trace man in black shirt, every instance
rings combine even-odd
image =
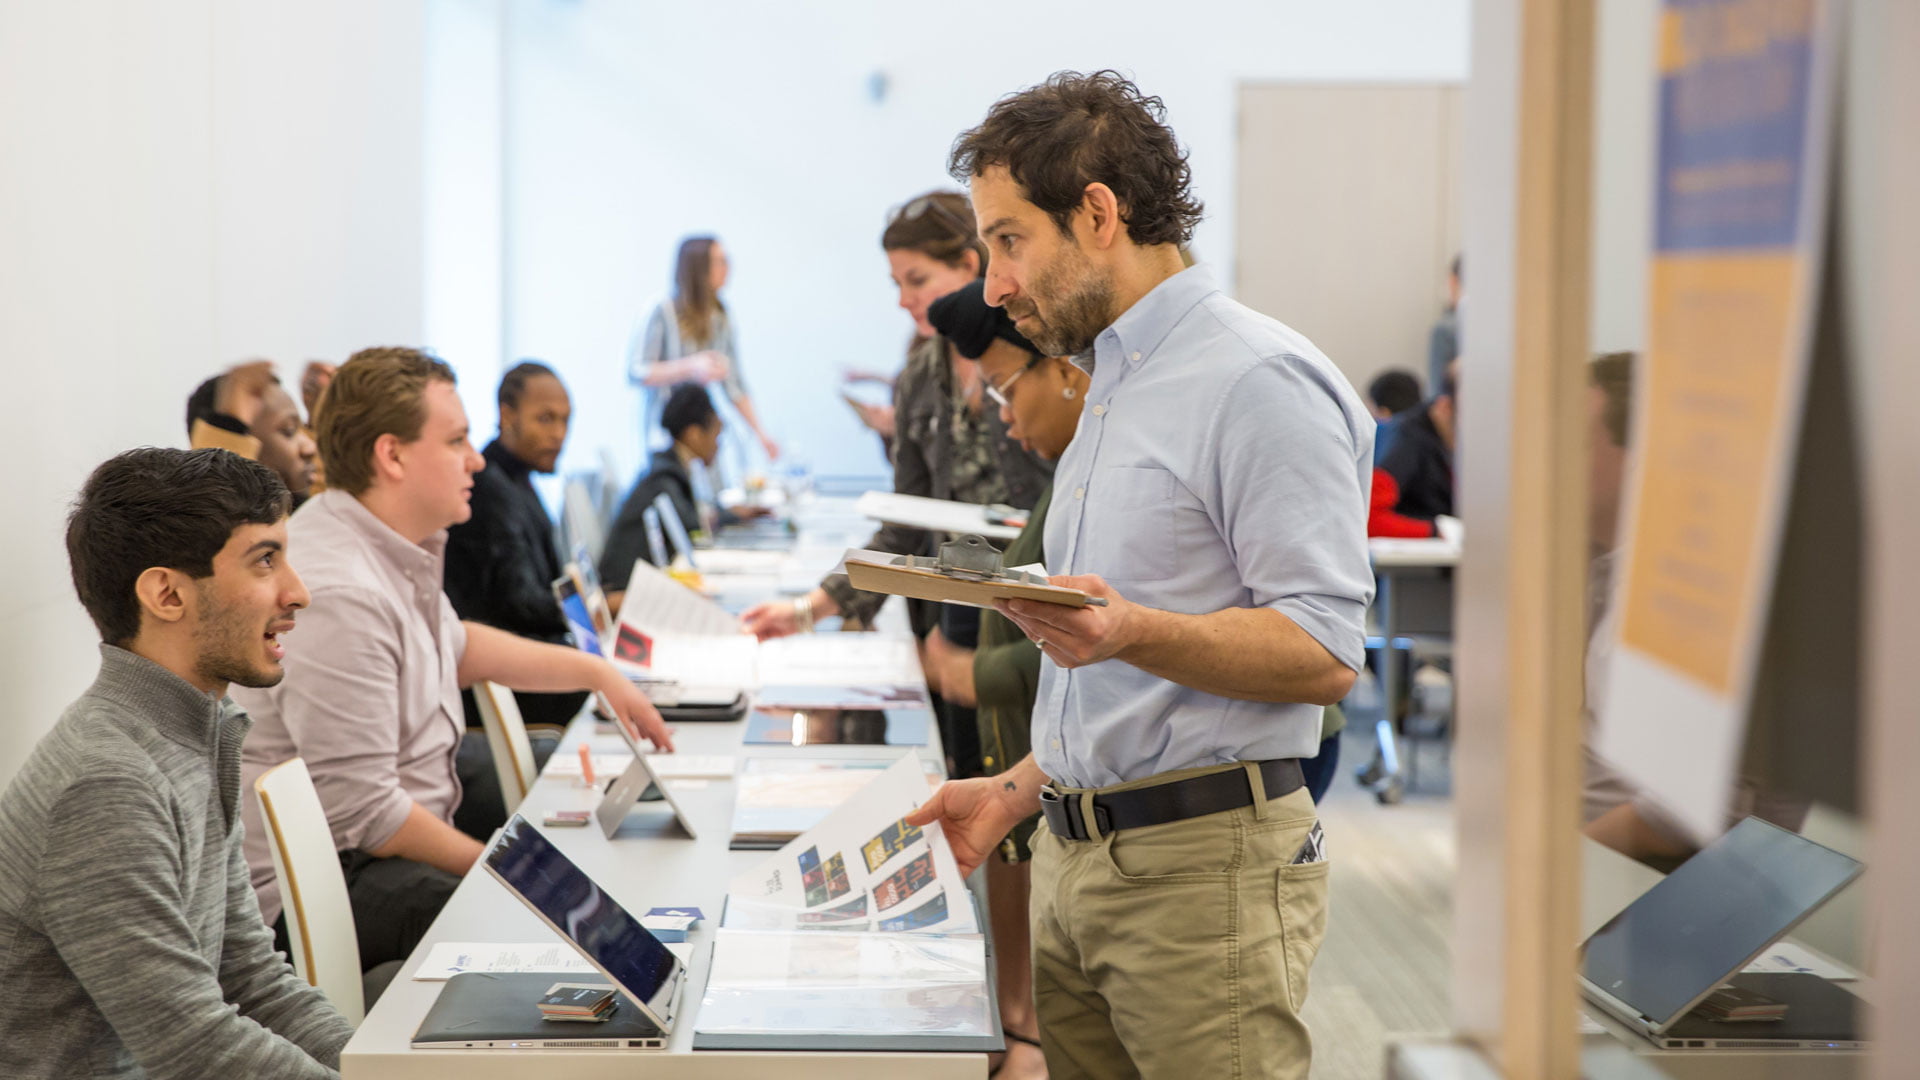
[[[1398,487],[1398,498],[1392,510],[1401,516],[1426,520],[1455,515],[1453,495],[1454,483],[1453,462],[1458,381],[1450,371],[1443,393],[1428,402],[1395,416],[1390,423],[1395,430],[1391,447],[1378,459],[1378,469],[1388,474]]]
[[[523,361],[504,374],[498,393],[500,435],[481,452],[487,464],[474,478],[470,519],[449,530],[444,589],[458,616],[536,640],[569,645],[566,623],[550,586],[564,567],[555,538],[555,526],[531,483],[532,473],[553,473],[567,436],[571,407],[567,391],[553,371],[539,362]],[[586,697],[582,693],[546,694],[515,692],[523,717],[530,724],[565,724],[578,712]],[[470,690],[463,693],[469,726],[480,724]]]
[[[600,563],[600,578],[616,610],[637,559],[654,562],[645,533],[644,514],[661,494],[667,495],[689,536],[703,529],[690,466],[695,459],[710,467],[715,462],[725,424],[705,387],[688,383],[674,389],[661,412],[661,424],[673,441],[671,446],[652,455],[648,472],[640,479],[625,500],[609,533]],[[737,512],[719,511],[717,524],[727,524],[765,511],[756,507]],[[663,537],[672,558],[671,540]]]

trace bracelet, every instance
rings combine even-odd
[[[814,629],[814,622],[813,605],[810,595],[803,595],[794,601],[794,608],[801,632],[810,634]]]

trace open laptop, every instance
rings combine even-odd
[[[681,961],[522,816],[515,814],[483,855],[485,869],[572,946],[623,995],[621,1009],[630,1004],[644,1019],[642,1033],[602,1037],[591,1023],[543,1021],[531,996],[523,1013],[488,1008],[465,1016],[430,1014],[411,1043],[421,1049],[565,1047],[619,1049],[657,1049],[665,1046],[688,974]],[[593,982],[577,975],[541,975],[548,982]]]
[[[698,838],[690,819],[675,799],[670,786],[662,782],[654,767],[651,755],[642,751],[638,742],[621,722],[614,725],[635,752],[632,761],[607,790],[596,807],[595,817],[608,840],[614,837],[635,805],[651,793],[666,803],[679,827],[689,839]]]
[[[1862,872],[1860,862],[1751,816],[1684,863],[1593,934],[1585,943],[1581,985],[1589,1001],[1665,1049],[1861,1049],[1853,994],[1825,979],[1809,974],[1744,974],[1744,967]],[[1788,1005],[1784,1018],[1768,1021],[1722,1021],[1691,1012],[1721,985],[1730,983]]]

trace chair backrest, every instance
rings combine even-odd
[[[563,491],[561,514],[562,550],[571,551],[577,546],[584,545],[593,559],[599,559],[604,548],[608,522],[601,512],[599,491],[605,480],[597,470],[571,474],[567,479]]]
[[[254,784],[279,883],[296,972],[321,991],[349,1022],[358,1026],[365,1012],[361,966],[349,895],[328,821],[304,761],[296,757],[264,773]]]
[[[524,721],[512,691],[496,682],[480,681],[472,687],[499,780],[503,801],[510,816],[524,799],[536,775],[533,752]]]

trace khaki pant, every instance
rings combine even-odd
[[[1305,788],[1266,804],[1079,841],[1063,840],[1043,825],[1035,835],[1031,908],[1036,1008],[1051,1080],[1231,1080],[1235,1078],[1306,1080],[1311,1056],[1309,1034],[1298,1013],[1307,995],[1308,975],[1326,927],[1328,863],[1292,864],[1317,815]],[[1222,769],[1184,770],[1102,791],[1124,790]]]

